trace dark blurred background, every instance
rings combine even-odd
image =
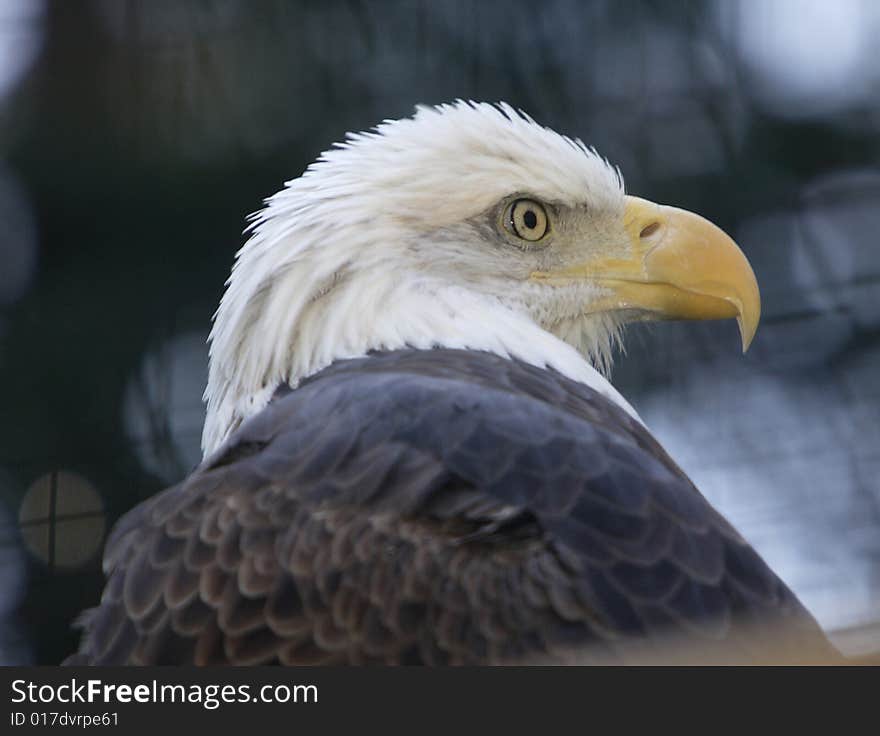
[[[508,2],[445,0],[383,2],[0,0],[0,663],[55,663],[76,646],[71,620],[101,594],[100,551],[106,531],[123,511],[185,475],[199,459],[207,332],[248,213],[347,131],[410,114],[414,105],[463,98],[507,101],[563,132],[581,137],[622,168],[629,192],[697,211],[733,233],[753,263],[764,297],[764,319],[751,351],[743,358],[733,323],[670,324],[631,329],[613,379],[700,488],[746,535],[848,653],[880,651],[880,59],[876,52],[880,4],[871,0],[578,1]]]

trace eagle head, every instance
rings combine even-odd
[[[296,383],[336,360],[362,356],[373,350],[444,347],[489,351],[557,370],[590,385],[633,411],[604,378],[622,325],[637,320],[737,318],[745,350],[754,335],[760,315],[760,297],[753,272],[737,245],[722,231],[698,215],[626,195],[620,173],[580,140],[562,136],[508,105],[462,102],[418,109],[412,118],[385,121],[372,131],[349,135],[273,196],[253,218],[250,238],[239,252],[212,330],[203,451],[211,453],[239,423],[265,406],[278,385]]]

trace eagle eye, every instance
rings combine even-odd
[[[522,198],[514,201],[507,207],[504,218],[505,227],[513,234],[519,238],[531,242],[539,241],[547,234],[549,227],[549,220],[544,206],[539,202],[529,199]]]

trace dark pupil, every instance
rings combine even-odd
[[[525,212],[523,216],[523,221],[526,228],[530,229],[534,229],[537,225],[537,217],[534,211],[530,209]]]

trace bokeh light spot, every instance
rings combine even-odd
[[[91,561],[100,549],[106,524],[102,500],[97,490],[87,479],[76,473],[68,471],[53,471],[38,478],[29,488],[21,502],[19,513],[19,524],[22,538],[26,547],[31,554],[48,565],[50,569],[71,570],[81,568]]]

